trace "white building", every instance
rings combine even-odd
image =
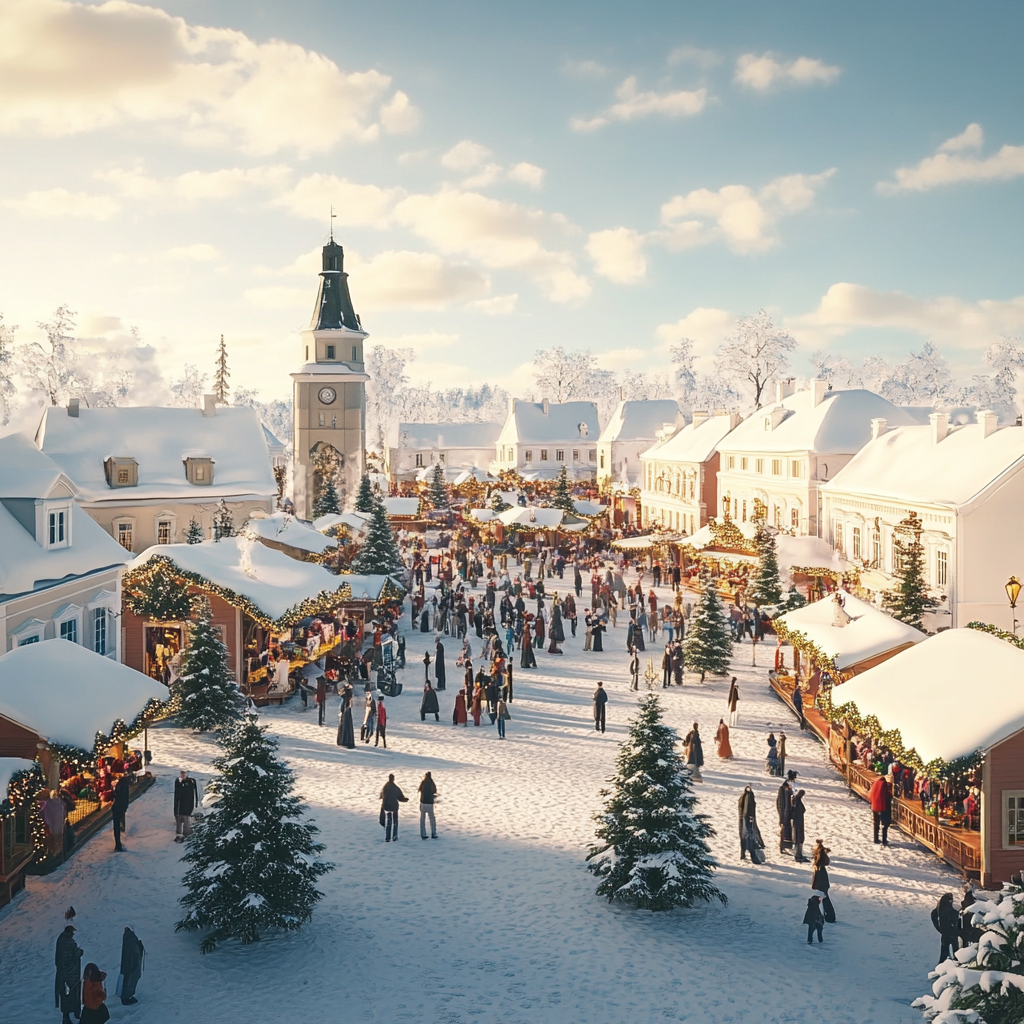
[[[740,421],[739,414],[717,413],[711,416],[702,411],[694,413],[692,422],[678,430],[670,430],[641,456],[642,476],[641,504],[644,526],[658,526],[691,536],[705,524],[709,517],[716,514],[719,461],[718,447]]]
[[[266,434],[253,409],[246,407],[215,406],[213,396],[205,396],[203,409],[140,407],[88,409],[73,400],[68,409],[48,407],[36,435],[36,443],[74,481],[79,502],[89,515],[128,551],[139,551],[156,544],[169,544],[184,540],[191,518],[195,518],[208,538],[213,536],[214,517],[223,498],[239,528],[252,510],[273,511],[277,490],[273,475]]]
[[[641,454],[658,440],[659,432],[674,428],[683,422],[675,400],[624,400],[619,402],[599,437],[597,447],[598,458],[596,478],[599,486],[608,483],[621,483],[628,487],[639,487],[642,483]]]
[[[719,444],[718,514],[728,513],[737,522],[748,522],[760,512],[769,523],[797,535],[819,535],[819,485],[833,478],[870,439],[872,419],[883,417],[896,426],[919,423],[928,410],[900,408],[868,390],[829,391],[827,382],[813,379],[805,389],[795,390],[792,380],[777,384],[776,401],[754,412]]]
[[[596,403],[581,401],[551,404],[547,399],[537,403],[511,399],[508,415],[495,444],[496,455],[489,469],[495,475],[504,470],[514,470],[527,479],[552,479],[558,476],[564,464],[571,479],[593,478],[597,467],[597,444],[600,433]]]
[[[75,485],[54,461],[38,450],[27,435],[11,435],[0,439],[0,652],[52,638],[68,639],[109,658],[118,659],[122,569],[130,556],[74,502]]]
[[[876,572],[864,575],[881,590],[893,582],[899,558],[894,528],[914,510],[922,521],[927,583],[952,618],[941,625],[964,626],[975,618],[1009,628],[1013,623],[1004,588],[1009,575],[1024,576],[1024,534],[1020,528],[1024,494],[1024,427],[999,427],[995,412],[979,412],[975,423],[951,426],[945,413],[932,413],[928,425],[890,427],[884,418],[872,422],[873,438],[830,483],[821,485],[825,537],[850,560]]]
[[[388,469],[391,483],[413,481],[426,470],[439,463],[445,470],[447,477],[453,479],[466,470],[486,470],[495,457],[495,446],[503,424],[489,422],[465,423],[402,423],[398,426],[396,443],[389,447]]]

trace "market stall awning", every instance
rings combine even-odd
[[[876,715],[883,729],[899,729],[904,747],[914,748],[925,763],[937,758],[949,761],[988,749],[1024,729],[1024,687],[1018,684],[1024,679],[1024,651],[1007,642],[977,629],[949,629],[929,638],[845,683],[833,696],[834,704],[854,703],[862,717]]]
[[[348,528],[351,534],[359,536],[367,530],[370,518],[370,514],[354,511],[342,513],[329,513],[314,520],[312,524],[313,528],[322,533],[339,526],[344,526]]]
[[[310,554],[319,555],[337,548],[338,540],[327,537],[316,528],[283,511],[260,518],[251,518],[246,524],[242,534],[248,537],[265,542],[272,542]]]
[[[561,509],[552,507],[546,508],[532,506],[522,507],[516,506],[500,513],[497,518],[505,527],[514,526],[526,530],[549,530],[556,529],[560,526],[564,514]]]
[[[406,590],[403,584],[392,575],[342,573],[340,578],[349,585],[351,592],[348,599],[357,602],[376,602],[382,599],[398,598],[405,594]]]
[[[416,497],[384,497],[383,503],[389,517],[394,518],[413,518],[418,514],[420,501]]]

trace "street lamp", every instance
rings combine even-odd
[[[1021,590],[1022,585],[1019,579],[1015,575],[1010,577],[1005,586],[1006,591],[1012,613],[1013,625],[1013,631],[1015,635],[1019,624],[1015,614],[1016,603]]]

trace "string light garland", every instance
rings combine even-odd
[[[1024,638],[1002,629],[992,624],[979,621],[973,621],[968,623],[966,628],[972,629],[987,633],[1015,646],[1020,649],[1024,650]]]

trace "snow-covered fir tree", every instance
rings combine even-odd
[[[439,463],[435,463],[429,490],[429,499],[434,509],[447,509],[450,505],[444,474],[444,467]]]
[[[602,790],[606,808],[598,816],[597,842],[587,856],[590,869],[602,879],[596,892],[611,901],[619,901],[654,912],[692,906],[696,901],[727,900],[711,879],[716,866],[706,841],[715,833],[706,816],[695,811],[697,800],[692,791],[691,773],[676,750],[676,731],[663,723],[659,695],[651,693],[642,697],[636,717],[631,720],[628,738],[621,744],[611,790]]]
[[[703,581],[702,592],[694,611],[690,628],[684,640],[684,666],[692,671],[700,671],[702,683],[707,673],[722,675],[727,672],[732,654],[732,640],[722,605],[717,593],[714,579],[707,578]]]
[[[202,527],[198,521],[192,517],[188,526],[185,539],[187,544],[194,544],[201,543],[204,539],[204,532]]]
[[[781,588],[775,536],[762,524],[755,541],[759,557],[757,574],[749,597],[757,606],[776,605],[781,601]]]
[[[221,499],[214,517],[214,535],[215,541],[233,536],[235,532],[234,518],[227,504],[225,499]]]
[[[328,475],[322,484],[315,500],[312,514],[314,519],[330,514],[337,514],[341,512],[340,502],[333,476]]]
[[[303,819],[306,809],[294,792],[294,774],[276,755],[277,744],[260,725],[253,712],[224,741],[224,754],[212,762],[218,776],[207,786],[206,793],[216,801],[211,811],[194,828],[183,859],[189,866],[182,882],[188,891],[180,900],[187,913],[174,930],[206,932],[199,949],[205,954],[227,939],[236,938],[244,945],[257,941],[270,929],[296,930],[311,919],[312,911],[323,895],[316,887],[317,879],[333,867],[318,858],[324,847],[315,840],[319,829]]]
[[[574,515],[576,511],[569,484],[566,465],[562,464],[554,495],[551,500],[552,506],[560,509],[569,515]]]
[[[783,608],[787,611],[791,611],[805,606],[807,602],[806,598],[798,591],[795,585],[791,585],[783,603]]]
[[[363,475],[354,502],[354,509],[359,512],[366,513],[371,513],[373,509],[375,498],[372,486],[368,475]]]
[[[923,525],[917,513],[912,511],[896,528],[894,542],[897,555],[896,573],[900,579],[899,585],[885,596],[885,604],[894,617],[918,629],[923,629],[923,613],[935,606],[935,601],[928,596],[925,577],[924,548],[920,541]]]
[[[378,497],[374,503],[363,544],[352,562],[352,571],[361,574],[389,574],[403,571],[404,564],[382,500]]]
[[[502,494],[499,490],[495,490],[492,495],[490,507],[497,514],[507,510],[512,507],[509,503],[504,500]]]
[[[171,710],[180,726],[201,732],[223,729],[231,726],[239,720],[245,710],[245,700],[233,678],[229,666],[229,656],[227,646],[214,626],[209,603],[204,597],[193,601],[193,613],[187,644],[182,653],[181,672],[172,689]]]

